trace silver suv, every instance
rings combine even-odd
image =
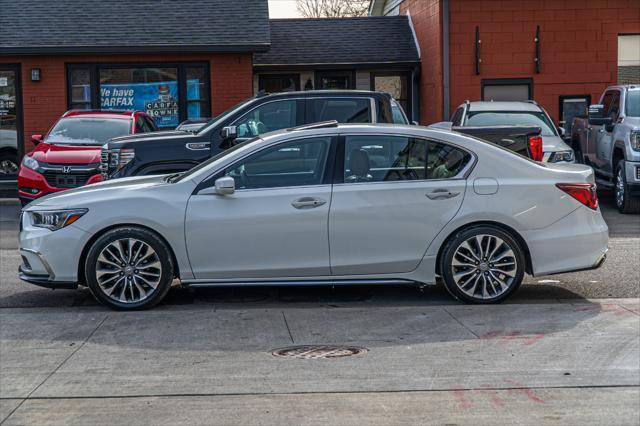
[[[563,141],[564,129],[555,127],[552,120],[545,110],[534,101],[522,102],[515,101],[505,102],[483,101],[471,102],[467,101],[456,109],[451,119],[453,126],[473,127],[496,126],[508,125],[513,126],[535,126],[541,128],[542,145],[542,156],[541,161],[554,163],[575,161],[573,149]]]

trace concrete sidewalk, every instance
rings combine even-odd
[[[640,420],[640,304],[637,298],[596,302],[517,304],[490,306],[465,305],[332,307],[309,304],[257,306],[249,308],[210,305],[164,306],[148,312],[118,313],[95,307],[0,310],[0,419],[5,424],[227,424],[231,423],[334,424],[454,423],[459,424],[638,424]],[[368,352],[350,357],[330,359],[291,359],[272,356],[273,349],[294,345],[330,344],[363,346]]]

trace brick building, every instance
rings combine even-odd
[[[135,2],[88,0],[79,4],[70,0],[31,0],[26,8],[19,2],[2,2],[2,13],[0,17],[0,164],[7,167],[0,178],[15,188],[15,176],[7,166],[10,159],[13,163],[32,148],[30,135],[43,133],[68,109],[104,108],[145,110],[153,115],[160,128],[173,128],[182,120],[215,115],[252,95],[252,54],[267,50],[270,44],[267,0],[246,0],[239,2],[208,0],[206,7],[197,0],[181,0],[179,8],[173,2],[141,0]]]
[[[513,99],[535,99],[562,125],[565,120],[565,105],[569,102],[595,103],[604,88],[621,80],[626,83],[640,83],[640,49],[635,47],[640,34],[640,0],[373,0],[370,9],[372,15],[409,15],[414,27],[421,54],[420,99],[422,124],[446,119],[457,106],[466,100]],[[628,65],[619,67],[618,43],[626,47]]]

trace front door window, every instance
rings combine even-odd
[[[238,139],[244,139],[254,137],[268,132],[296,126],[297,120],[297,108],[298,102],[295,100],[283,100],[279,101],[269,102],[258,107],[252,110],[233,123],[237,128]]]
[[[0,180],[7,179],[11,180],[15,179],[18,169],[19,160],[18,157],[18,144],[21,131],[19,127],[20,123],[20,111],[18,87],[18,72],[14,69],[0,69]]]

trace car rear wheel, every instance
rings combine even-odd
[[[143,228],[131,227],[122,227],[109,231],[96,240],[89,250],[85,265],[85,272],[88,286],[96,299],[111,308],[121,310],[135,310],[151,308],[161,301],[170,289],[174,271],[171,253],[166,245],[157,235]]]
[[[441,257],[440,271],[446,288],[455,298],[468,302],[482,304],[502,302],[519,287],[524,277],[525,261],[524,253],[517,240],[508,233],[498,228],[487,226],[475,226],[463,230],[456,235],[446,244]]]
[[[620,160],[616,166],[615,181],[615,198],[617,207],[620,213],[635,213],[640,212],[640,198],[632,198],[629,193],[629,189],[627,184],[625,170],[625,165],[624,160]]]

